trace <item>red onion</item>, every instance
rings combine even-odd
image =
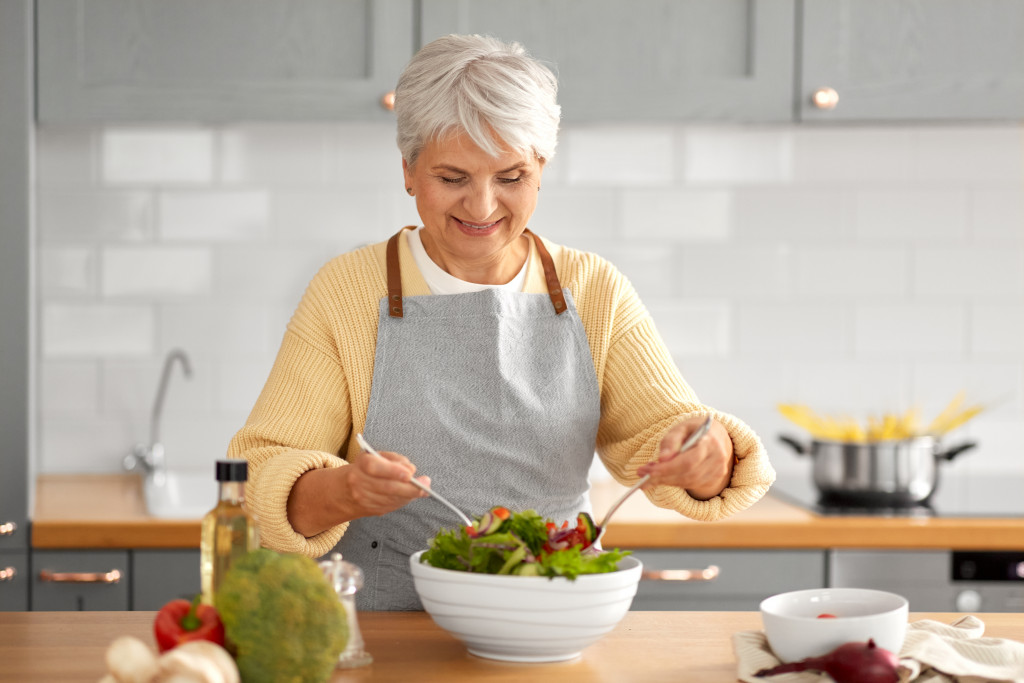
[[[872,638],[867,643],[855,642],[843,644],[830,653],[820,657],[814,657],[758,671],[754,676],[761,677],[785,673],[813,670],[826,673],[837,683],[896,683],[898,679],[898,658],[891,652],[877,646]]]

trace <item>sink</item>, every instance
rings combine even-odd
[[[209,470],[195,471],[180,470],[149,474],[145,477],[143,485],[144,500],[148,513],[154,517],[173,519],[200,519],[217,504],[218,486],[211,467]]]

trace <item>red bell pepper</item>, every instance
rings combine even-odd
[[[219,615],[213,606],[199,603],[200,598],[198,594],[191,602],[184,599],[175,599],[165,604],[157,614],[154,624],[154,632],[159,651],[164,652],[186,642],[196,640],[206,640],[222,646],[225,646],[225,631]]]

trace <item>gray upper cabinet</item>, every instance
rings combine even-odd
[[[28,472],[30,420],[31,315],[31,197],[33,70],[31,42],[32,9],[30,0],[0,1],[0,142],[0,241],[0,309],[3,313],[3,322],[0,326],[0,482],[0,610],[22,610],[27,607],[29,594],[27,553],[29,546],[28,499]]]
[[[802,3],[801,74],[797,106],[802,121],[1017,120],[1024,118],[1024,4],[1018,0],[812,0]],[[831,87],[839,96],[834,109],[820,109],[811,104],[814,91]]]
[[[421,40],[422,44],[448,33],[484,33],[522,43],[532,55],[553,65],[559,80],[559,97],[566,122],[702,120],[768,122],[793,120],[792,101],[795,28],[794,0],[646,0],[642,3],[610,0],[422,0]]]
[[[298,3],[275,0],[38,0],[38,53],[39,85],[37,119],[41,122],[160,121],[195,121],[386,120],[390,113],[381,106],[381,97],[391,90],[414,49],[414,0],[304,0]]]

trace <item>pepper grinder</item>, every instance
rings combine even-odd
[[[355,594],[363,585],[363,572],[359,567],[342,559],[342,554],[336,552],[331,554],[329,559],[318,563],[338,596],[345,610],[348,627],[348,641],[345,649],[339,656],[336,668],[354,668],[366,665],[373,661],[372,655],[364,650],[364,642],[357,621],[355,599]]]

